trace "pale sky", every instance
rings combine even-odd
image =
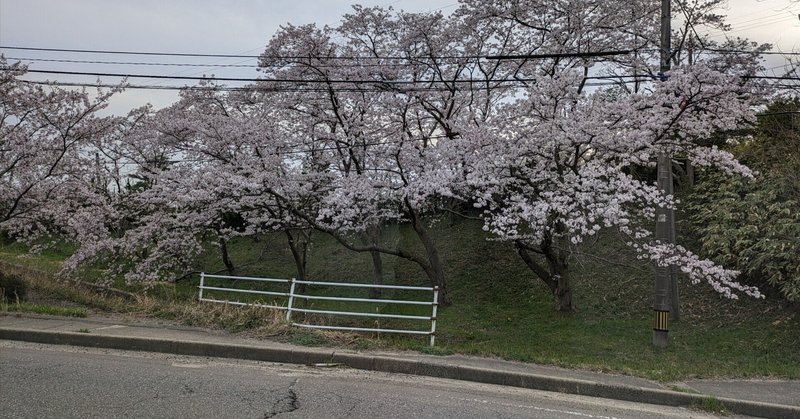
[[[336,25],[343,14],[350,10],[351,0],[168,0],[0,0],[0,46],[181,53],[259,55],[279,25],[289,22],[296,24],[311,23]],[[6,57],[23,58],[140,62],[177,62],[210,65],[206,67],[180,67],[144,66],[28,61],[30,69],[199,76],[213,74],[218,77],[257,77],[258,73],[252,68],[218,68],[219,64],[256,64],[256,59],[169,57],[149,57],[125,55],[105,55],[0,49]],[[730,35],[747,37],[759,42],[773,43],[779,51],[800,51],[800,2],[789,0],[729,0],[728,9],[721,12],[728,15],[733,28]],[[128,90],[113,100],[111,112],[123,114],[132,108],[149,102],[158,107],[166,106],[177,98],[176,91]],[[408,11],[442,10],[445,14],[455,9],[457,0],[359,0],[364,6],[387,5]],[[74,82],[96,82],[96,77],[34,74],[25,77],[34,81],[47,79]],[[195,84],[191,81],[130,79],[131,84],[166,85]],[[772,55],[767,63],[767,68],[781,66],[783,58]],[[114,83],[120,81],[104,76],[103,83]]]

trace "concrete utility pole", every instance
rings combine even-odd
[[[654,346],[666,348],[668,340],[668,322],[670,314],[671,268],[655,266],[654,316],[653,333],[652,341]],[[660,69],[662,78],[666,77],[666,73],[670,70],[671,48],[671,0],[662,0],[661,17]],[[656,224],[655,239],[663,243],[671,243],[674,239],[674,213],[667,208],[659,207],[656,212]],[[673,194],[672,179],[671,156],[661,152],[658,157],[657,175],[658,186],[665,194]]]

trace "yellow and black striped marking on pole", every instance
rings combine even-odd
[[[655,310],[655,316],[654,320],[653,329],[659,331],[668,331],[668,323],[670,312],[666,311]]]

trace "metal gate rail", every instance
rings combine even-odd
[[[286,310],[286,321],[291,322],[293,312],[342,316],[401,319],[418,321],[423,320],[430,322],[430,330],[372,328],[368,327],[351,327],[320,325],[292,322],[293,326],[306,328],[332,330],[409,334],[430,336],[430,346],[434,346],[435,342],[439,286],[427,287],[346,283],[298,280],[294,278],[286,279],[263,278],[221,275],[216,275],[201,273],[199,289],[199,301],[230,304],[242,306],[255,306],[274,309]],[[297,291],[297,284],[330,287],[340,287],[403,290],[432,291],[432,299],[427,301],[413,300],[400,300],[368,298],[320,296],[302,294]],[[388,314],[365,312],[308,309],[296,307],[296,299],[368,303],[380,303],[404,305],[422,305],[432,307],[430,316],[414,315]],[[227,279],[288,284],[289,288],[288,292],[279,292],[241,289],[206,285],[206,278]],[[204,296],[204,291],[219,291],[284,297],[288,298],[286,306],[244,302],[208,298]]]

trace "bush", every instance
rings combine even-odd
[[[21,277],[14,275],[10,275],[0,272],[0,295],[5,302],[25,301],[27,294],[27,284]]]
[[[726,266],[742,271],[741,281],[760,286],[769,285],[778,291],[785,300],[800,303],[800,195],[800,155],[796,152],[800,140],[800,119],[796,117],[800,108],[800,100],[778,100],[770,105],[760,116],[757,125],[745,136],[734,142],[730,150],[741,162],[760,173],[754,181],[708,171],[689,197],[687,209],[692,237],[698,240],[703,254]]]
[[[717,173],[709,176],[698,184],[687,205],[692,233],[700,243],[701,253],[728,267],[734,268],[742,272],[741,282],[759,286],[768,285],[778,290],[783,298],[792,302],[800,302],[800,229],[800,201],[793,199],[785,180],[779,177],[766,176],[754,181],[726,177]]]

